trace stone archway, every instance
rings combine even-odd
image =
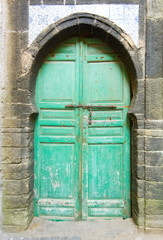
[[[35,85],[38,72],[41,65],[45,57],[50,50],[60,44],[63,40],[77,35],[92,36],[100,39],[112,46],[113,49],[118,53],[125,64],[129,76],[131,80],[132,95],[133,95],[129,114],[132,119],[133,126],[131,132],[132,154],[131,156],[133,169],[132,170],[132,216],[139,225],[144,225],[143,215],[139,213],[142,208],[143,210],[144,199],[139,193],[143,186],[144,185],[137,180],[134,170],[138,164],[138,160],[143,157],[139,152],[139,149],[143,155],[143,148],[137,136],[137,130],[143,128],[144,116],[144,109],[143,105],[144,101],[144,95],[142,91],[144,83],[143,74],[139,53],[129,36],[108,19],[95,15],[83,13],[79,13],[68,16],[54,24],[52,24],[39,35],[29,48],[24,51],[22,55],[22,70],[17,80],[18,84],[20,88],[28,89],[29,93],[26,106],[20,109],[22,121],[21,122],[21,132],[19,132],[18,136],[20,140],[20,152],[22,161],[30,173],[27,179],[23,180],[15,180],[14,184],[17,186],[16,192],[23,191],[25,195],[23,196],[24,200],[14,211],[9,211],[6,215],[6,207],[3,215],[10,219],[6,224],[8,226],[14,217],[18,222],[19,230],[27,228],[33,216],[33,162],[34,143],[33,145],[35,119],[38,113],[35,103]],[[17,117],[18,111],[13,108],[12,114]],[[18,201],[19,197],[18,198],[14,191],[10,196],[14,196],[15,200]],[[7,190],[3,195],[4,200],[7,199]],[[22,165],[19,170],[22,174],[24,170]],[[13,198],[8,198],[9,203],[13,201]]]

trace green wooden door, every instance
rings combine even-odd
[[[116,217],[130,217],[130,138],[129,123],[127,117],[127,113],[130,102],[130,87],[128,78],[123,64],[116,53],[100,40],[89,38],[74,38],[66,41],[47,56],[39,72],[36,87],[36,103],[39,110],[39,115],[36,122],[35,141],[35,216],[42,216],[56,220],[85,220],[97,217],[103,218]]]

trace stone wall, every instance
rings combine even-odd
[[[4,230],[9,231],[19,231],[28,227],[33,217],[34,152],[34,125],[37,114],[34,97],[35,93],[35,83],[38,71],[45,56],[52,46],[71,36],[72,30],[79,33],[79,22],[81,25],[80,30],[88,32],[92,31],[93,36],[100,37],[105,41],[109,35],[109,42],[117,47],[126,64],[131,80],[133,92],[133,97],[129,114],[132,120],[131,142],[132,180],[132,214],[133,218],[137,224],[146,228],[163,227],[163,181],[161,172],[163,167],[163,118],[162,103],[163,99],[162,80],[162,38],[161,34],[162,28],[161,0],[147,0],[147,6],[145,1],[133,0],[91,0],[88,4],[97,4],[101,3],[114,4],[139,4],[139,39],[137,49],[134,45],[130,37],[115,25],[105,19],[96,17],[93,15],[74,15],[64,20],[60,20],[56,25],[52,24],[37,37],[35,42],[30,46],[28,37],[29,31],[29,6],[36,5],[54,5],[87,4],[88,0],[32,0],[28,1],[20,0],[3,0],[3,13],[1,19],[5,19],[6,23],[1,23],[0,27],[4,29],[5,37],[5,42],[2,34],[2,47],[5,43],[5,52],[3,46],[0,53],[4,60],[2,68],[1,80],[2,92],[2,151],[3,173],[3,220]],[[6,81],[3,86],[3,79]]]
[[[3,90],[2,99],[3,104],[2,109],[2,151],[3,173],[3,199],[2,203],[3,213],[3,220],[4,228],[8,231],[17,231],[21,229],[20,226],[24,226],[24,230],[28,226],[33,216],[32,202],[33,198],[33,180],[32,182],[33,173],[30,161],[30,150],[31,140],[33,137],[28,127],[24,127],[25,121],[27,121],[26,115],[28,112],[28,104],[26,104],[26,99],[29,95],[29,91],[19,87],[18,79],[21,74],[21,53],[23,49],[27,47],[28,39],[28,1],[13,1],[8,0],[3,1],[6,5],[6,9],[5,16],[6,20],[5,33],[5,54],[6,58],[5,69],[6,70],[5,83]]]
[[[0,3],[0,31],[2,34],[2,18],[3,20],[2,15],[2,3]],[[1,204],[2,194],[1,181],[0,184],[0,216],[2,212]],[[1,159],[0,162],[0,179],[2,179],[1,170]],[[3,44],[3,39],[1,34],[0,37],[0,43]],[[3,73],[2,71],[2,67],[0,64],[0,75],[4,74]],[[3,50],[2,49],[0,52],[0,57],[2,60],[2,54]],[[1,145],[1,133],[0,135],[0,147]],[[1,223],[2,219],[0,219],[0,227],[2,223],[2,221]],[[0,110],[0,120],[1,118],[1,108]],[[1,127],[1,119],[0,121],[0,129]],[[0,97],[2,93],[0,91]],[[2,81],[2,77],[0,80]],[[3,49],[3,47],[1,48]]]
[[[146,113],[145,136],[145,174],[144,172],[145,182],[145,222],[147,227],[163,227],[163,1],[159,0],[156,1],[152,0],[148,0],[147,11],[147,23],[146,50],[146,107],[145,109]]]
[[[5,28],[6,24],[5,20],[6,20],[5,16],[6,12],[5,2],[1,1],[0,4],[0,47],[1,45],[0,54],[0,60],[1,58],[0,65],[0,129],[2,128],[1,123],[2,125],[2,105],[1,103],[3,98],[3,94],[5,75],[5,61],[6,63],[5,54]],[[2,143],[2,134],[0,130],[0,216],[2,216],[2,206],[1,202],[2,198],[2,165],[1,167],[2,161],[2,147],[1,149]],[[2,221],[2,217],[0,217],[0,228],[1,230]],[[3,58],[3,62],[2,60]]]

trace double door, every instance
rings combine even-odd
[[[130,217],[130,138],[129,123],[127,117],[127,113],[130,102],[130,84],[123,64],[116,53],[102,41],[92,38],[73,38],[64,42],[48,55],[41,68],[38,75],[36,87],[36,103],[39,110],[39,115],[36,122],[35,135],[35,216],[42,216],[56,220],[85,220],[95,218],[125,217]]]

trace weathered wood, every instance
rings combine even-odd
[[[36,123],[35,142],[36,146],[35,151],[35,158],[36,162],[35,167],[35,216],[45,215],[54,217],[55,220],[64,219],[84,220],[94,217],[130,217],[130,138],[129,123],[127,117],[127,113],[130,102],[130,86],[128,78],[123,65],[118,56],[106,45],[102,41],[91,38],[73,38],[64,43],[48,55],[38,75],[36,91],[36,100],[39,111],[39,116]],[[81,106],[97,106],[91,108]],[[106,106],[117,106],[113,108],[109,108]],[[69,107],[69,105],[81,107]]]

